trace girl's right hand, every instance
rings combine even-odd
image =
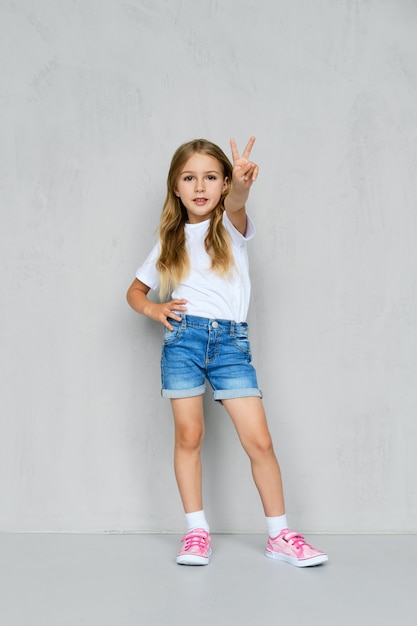
[[[180,321],[183,319],[178,315],[178,311],[185,312],[186,308],[186,299],[175,299],[168,302],[159,304],[157,303],[149,302],[143,313],[152,319],[161,323],[170,330],[174,330],[168,321],[168,317]]]
[[[176,312],[185,312],[187,300],[183,299],[175,299],[165,303],[156,303],[148,299],[147,295],[151,288],[136,278],[128,289],[127,296],[127,300],[130,306],[138,313],[143,314],[154,320],[162,323],[168,330],[174,330],[168,321],[168,317],[181,322],[181,318]]]

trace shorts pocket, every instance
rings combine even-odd
[[[235,346],[240,350],[249,355],[251,355],[251,349],[249,340],[248,335],[248,327],[246,323],[244,324],[239,324],[235,326],[234,331],[232,335],[232,340]]]
[[[169,345],[174,344],[179,341],[182,333],[181,323],[173,319],[169,318],[169,322],[173,329],[174,330],[170,330],[165,326],[164,332],[163,345]]]

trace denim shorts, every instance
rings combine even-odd
[[[218,320],[181,314],[182,322],[169,318],[169,322],[173,330],[165,329],[161,360],[162,396],[170,398],[183,398],[201,395],[206,391],[206,378],[212,387],[215,400],[220,400],[253,396],[262,398],[262,393],[258,387],[256,372],[251,362],[252,358],[250,344],[248,338],[248,324],[225,320]]]

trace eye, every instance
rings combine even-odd
[[[184,177],[184,181],[192,181],[193,177],[194,176],[188,175]]]
[[[218,178],[214,175],[209,175],[207,176],[208,180],[215,180]]]

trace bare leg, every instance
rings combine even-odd
[[[174,468],[177,482],[185,513],[203,510],[202,495],[202,471],[200,454],[204,436],[204,420],[202,395],[190,398],[172,399],[171,402],[175,426]]]
[[[232,419],[242,445],[250,459],[253,477],[261,498],[264,510],[266,516],[271,517],[283,515],[285,511],[281,474],[278,462],[274,452],[272,442],[267,423],[262,400],[256,397],[223,400],[223,404]]]

